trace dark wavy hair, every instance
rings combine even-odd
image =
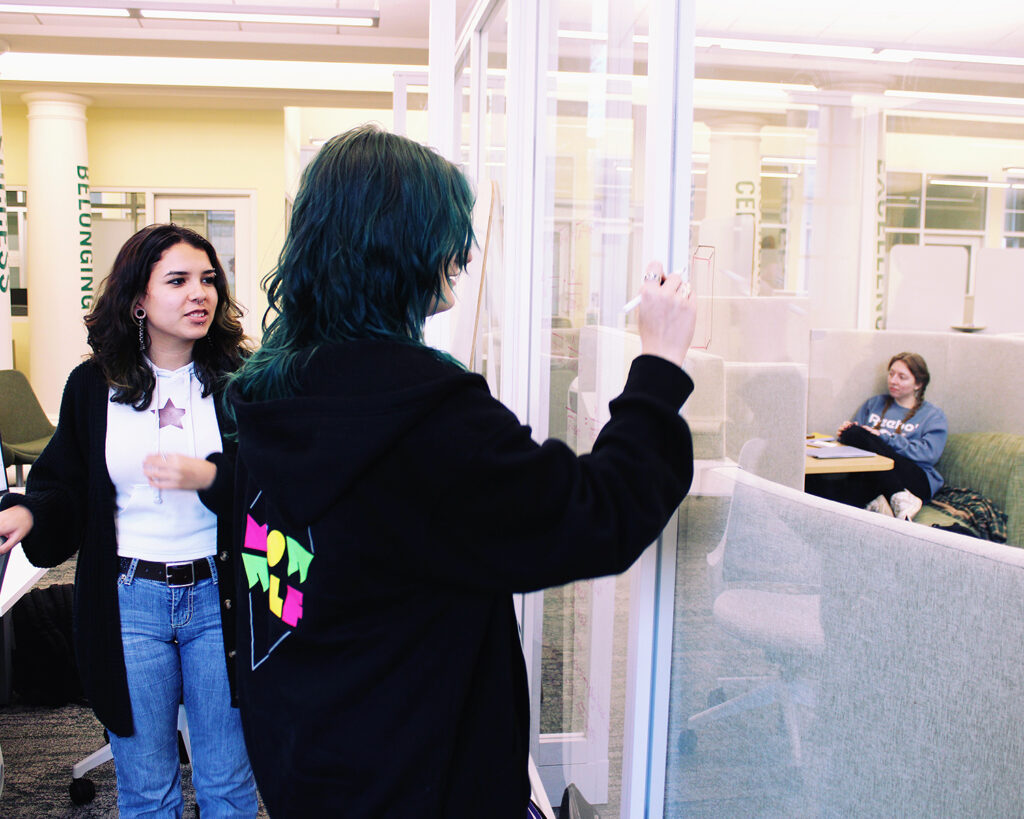
[[[472,224],[473,193],[462,171],[431,149],[370,124],[337,135],[325,144],[304,171],[293,208],[289,232],[275,269],[264,280],[268,301],[262,345],[232,378],[244,397],[263,399],[294,396],[301,368],[320,345],[362,339],[384,339],[423,345],[423,324],[441,295],[446,277],[466,266],[474,239]]]
[[[219,298],[207,336],[193,345],[193,358],[196,374],[203,386],[204,397],[219,388],[225,376],[239,368],[245,348],[245,338],[241,323],[242,311],[230,296],[223,268],[211,243],[195,231],[173,224],[153,224],[137,232],[120,249],[108,277],[104,280],[91,310],[85,317],[88,343],[92,350],[90,358],[100,366],[109,386],[114,388],[113,400],[143,410],[149,406],[155,386],[155,377],[140,348],[138,323],[134,316],[134,309],[147,290],[152,269],[170,247],[183,243],[205,252],[216,275],[214,284]]]

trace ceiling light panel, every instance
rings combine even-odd
[[[17,14],[79,16],[118,17],[129,17],[130,13],[127,8],[104,7],[86,7],[26,4],[0,4],[0,12]]]
[[[380,17],[376,11],[347,12],[340,10],[337,15],[325,14],[322,9],[283,13],[277,12],[222,10],[212,10],[208,8],[189,10],[178,8],[139,8],[140,17],[147,19],[253,23],[288,24],[330,26],[365,27],[376,27]]]

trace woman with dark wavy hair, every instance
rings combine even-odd
[[[639,310],[642,349],[591,453],[580,458],[561,441],[534,442],[528,428],[489,394],[485,380],[422,341],[425,319],[453,305],[452,284],[471,259],[473,194],[459,168],[422,145],[369,126],[330,139],[306,169],[294,205],[289,236],[268,285],[270,321],[261,347],[235,376],[228,393],[238,421],[238,494],[241,584],[239,694],[247,745],[264,802],[273,817],[308,816],[526,817],[528,806],[529,701],[512,594],[625,570],[657,536],[690,486],[693,443],[678,410],[694,386],[680,366],[694,332],[695,302],[678,275],[663,276],[659,264],[648,268]]]
[[[90,313],[85,318],[92,355],[68,376],[55,435],[30,471],[25,496],[6,495],[0,513],[0,534],[8,537],[2,551],[23,540],[26,555],[37,566],[55,566],[78,552],[74,619],[76,656],[86,696],[109,733],[115,764],[121,817],[182,815],[177,732],[178,704],[183,701],[190,729],[195,796],[203,817],[256,816],[258,803],[237,709],[232,706],[234,622],[220,617],[233,598],[230,533],[233,457],[222,436],[231,430],[217,400],[227,375],[241,364],[244,338],[239,309],[228,293],[224,272],[212,245],[196,232],[172,224],[147,226],[123,245]]]

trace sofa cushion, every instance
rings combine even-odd
[[[960,433],[950,435],[937,468],[947,485],[970,488],[988,498],[1007,514],[1007,544],[1024,547],[1024,435],[1004,433]],[[921,512],[914,521],[924,522]]]

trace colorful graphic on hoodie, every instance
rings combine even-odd
[[[315,555],[311,532],[307,529],[303,534],[285,533],[269,522],[259,492],[248,512],[242,551],[242,563],[249,591],[250,618],[252,655],[252,669],[258,667],[298,624],[303,615],[303,587]]]

